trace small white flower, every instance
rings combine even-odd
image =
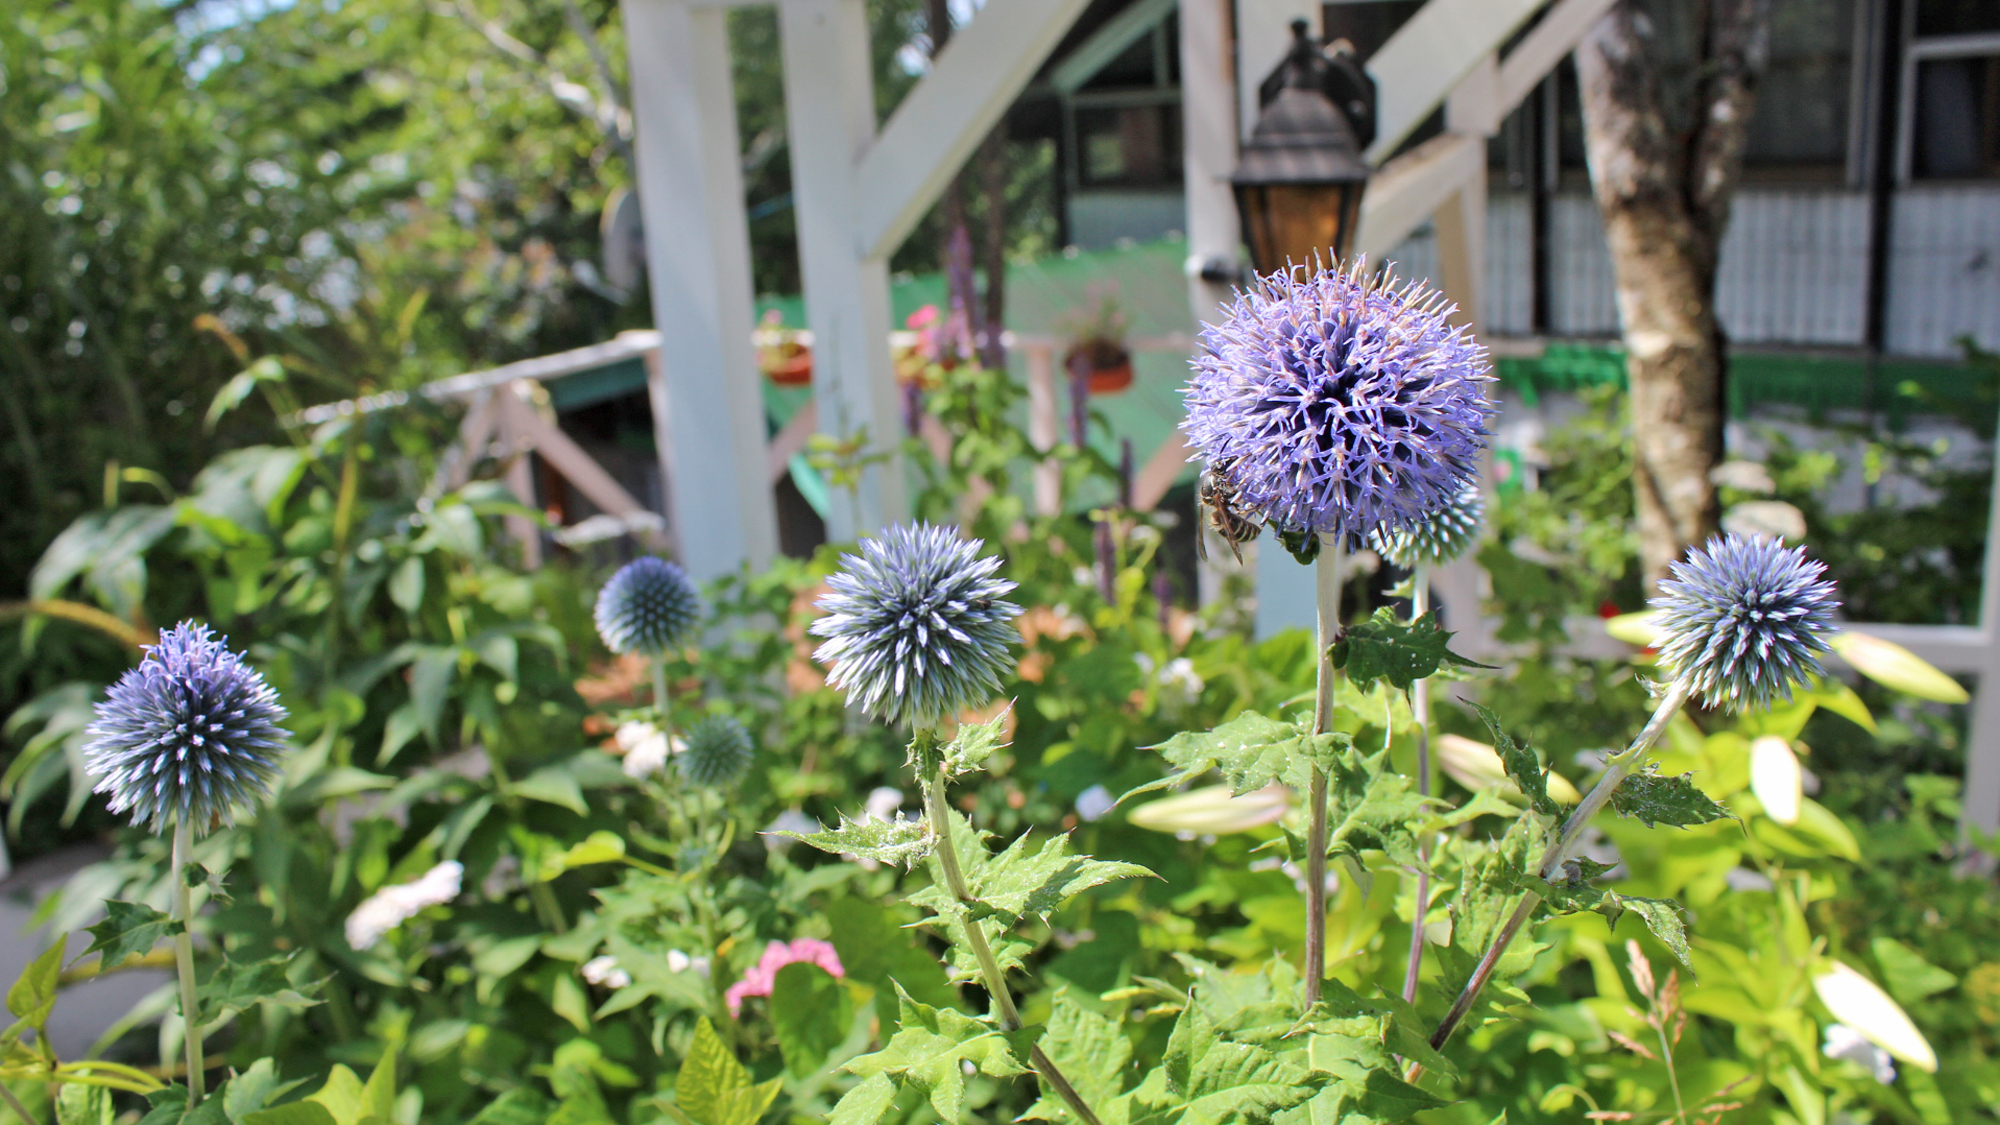
[[[689,955],[678,949],[668,950],[665,958],[667,966],[670,972],[678,973],[686,971],[690,968],[693,962]]]
[[[686,747],[680,738],[671,739],[648,723],[628,723],[621,726],[617,736],[620,745],[626,748],[622,769],[627,776],[637,779],[644,778],[663,770],[672,754],[678,753]],[[628,731],[632,731],[630,745],[627,744]]]
[[[699,976],[705,979],[711,975],[711,959],[706,956],[697,956],[690,959],[690,969]]]
[[[383,936],[427,908],[449,902],[459,894],[463,872],[463,866],[454,860],[436,865],[417,880],[382,888],[361,903],[345,921],[345,935],[351,947],[358,951],[370,948]]]
[[[1110,812],[1116,804],[1116,800],[1102,784],[1091,786],[1078,795],[1075,804],[1075,810],[1079,818],[1086,822],[1094,822]]]
[[[1870,1042],[1854,1029],[1844,1024],[1834,1023],[1825,1027],[1823,1053],[1829,1058],[1853,1061],[1872,1073],[1878,1082],[1887,1085],[1895,1080],[1896,1070],[1889,1052]]]
[[[629,973],[620,967],[616,959],[609,955],[601,955],[583,964],[580,971],[582,976],[591,984],[612,989],[619,989],[629,986],[633,981]]]

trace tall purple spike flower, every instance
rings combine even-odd
[[[89,771],[98,778],[95,790],[110,796],[109,808],[157,831],[173,820],[203,830],[216,819],[231,823],[236,808],[265,798],[277,776],[286,712],[262,676],[206,627],[187,620],[162,634],[138,664],[109,689],[88,731],[92,738],[83,751]]]
[[[861,542],[861,554],[842,556],[842,570],[827,579],[832,592],[818,600],[827,615],[813,623],[812,633],[826,639],[814,657],[830,666],[829,682],[869,712],[886,720],[926,727],[990,699],[1010,665],[1009,647],[1018,636],[1011,623],[1022,608],[1002,599],[1017,584],[994,576],[1001,560],[979,557],[981,541],[960,539],[954,528],[921,524],[893,527]]]
[[[1204,327],[1181,428],[1238,500],[1272,526],[1345,537],[1357,543],[1376,530],[1391,533],[1413,527],[1451,502],[1476,470],[1476,459],[1487,440],[1486,418],[1494,412],[1482,385],[1491,381],[1485,350],[1446,320],[1453,307],[1425,285],[1374,279],[1362,261],[1350,268],[1275,273],[1239,296],[1220,324]]]
[[[1780,699],[1789,700],[1795,686],[1823,672],[1817,656],[1829,649],[1823,635],[1833,631],[1832,614],[1839,604],[1833,583],[1823,580],[1824,564],[1806,557],[1803,548],[1788,548],[1775,539],[1734,534],[1716,538],[1670,567],[1671,577],[1660,583],[1661,596],[1652,600],[1664,638],[1658,645],[1661,661],[1690,683],[1708,708],[1737,710],[1761,709]]]

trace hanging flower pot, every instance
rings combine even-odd
[[[1065,359],[1066,369],[1075,370],[1079,364],[1084,366],[1089,393],[1095,395],[1108,394],[1122,391],[1132,386],[1134,375],[1131,353],[1117,341],[1099,339],[1081,342],[1071,348]]]
[[[813,360],[810,348],[802,345],[793,344],[773,350],[776,354],[760,357],[761,367],[775,385],[792,387],[808,385],[812,380]],[[786,354],[786,347],[796,350]]]

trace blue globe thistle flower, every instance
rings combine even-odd
[[[1459,558],[1478,542],[1485,515],[1483,497],[1477,483],[1467,482],[1446,506],[1419,523],[1395,532],[1377,531],[1371,540],[1374,549],[1396,566],[1408,570],[1422,566],[1439,566]]]
[[[1259,514],[1266,525],[1341,536],[1356,545],[1377,530],[1392,532],[1415,526],[1449,503],[1475,474],[1477,455],[1487,440],[1486,418],[1494,412],[1482,386],[1491,380],[1484,350],[1446,320],[1453,307],[1420,283],[1377,282],[1359,262],[1352,269],[1276,273],[1261,279],[1258,289],[1241,293],[1220,324],[1204,327],[1182,428],[1240,506]]]
[[[843,570],[827,579],[832,592],[817,603],[828,613],[813,624],[812,633],[826,639],[814,656],[830,667],[829,682],[869,712],[891,722],[907,721],[925,727],[989,699],[1010,666],[1009,645],[1018,637],[1010,623],[1022,609],[1001,599],[1016,584],[993,576],[1001,560],[978,557],[981,541],[960,539],[953,528],[921,524],[893,527],[861,543],[861,554],[843,556]]]
[[[1779,699],[1790,700],[1793,687],[1822,671],[1817,655],[1829,649],[1823,635],[1833,631],[1832,612],[1838,605],[1833,584],[1822,579],[1825,565],[1806,557],[1803,548],[1789,548],[1769,537],[1734,535],[1716,538],[1670,567],[1671,577],[1660,583],[1661,596],[1652,600],[1663,638],[1658,645],[1661,661],[1689,682],[1708,708],[1764,709]]]
[[[726,787],[742,779],[752,763],[754,751],[750,734],[740,721],[730,715],[711,715],[698,721],[686,732],[684,749],[677,759],[684,777],[693,784],[710,787]]]
[[[704,609],[698,591],[682,569],[675,563],[653,556],[642,556],[621,567],[601,589],[594,611],[595,624],[606,646],[615,652],[656,656],[675,646],[700,617]]]
[[[159,832],[170,820],[202,831],[215,821],[233,822],[234,809],[267,797],[277,776],[286,710],[261,675],[204,626],[186,620],[162,634],[158,644],[148,647],[140,664],[123,675],[97,706],[84,754],[89,772],[98,778],[95,791],[110,796],[109,808]]]

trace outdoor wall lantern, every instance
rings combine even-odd
[[[1260,86],[1260,113],[1232,179],[1244,236],[1254,269],[1261,275],[1293,265],[1344,259],[1350,252],[1359,220],[1360,204],[1370,169],[1361,154],[1375,137],[1375,86],[1345,42],[1337,43],[1330,53],[1312,40],[1304,19],[1292,22],[1294,41],[1289,54]]]

